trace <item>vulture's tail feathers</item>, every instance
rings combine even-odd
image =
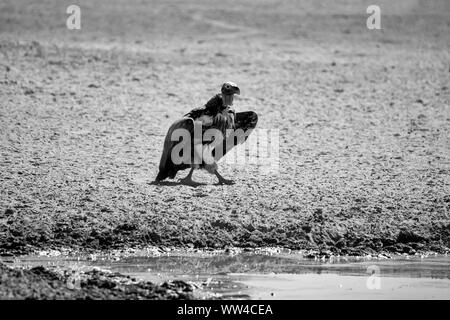
[[[159,166],[159,172],[155,180],[156,181],[161,181],[167,178],[174,178],[178,170],[182,170],[190,166],[188,165],[175,165],[171,158],[172,149],[178,142],[171,140],[172,133],[177,129],[182,128],[192,132],[193,127],[193,123],[191,119],[187,118],[183,118],[175,122],[169,129],[165,138],[163,150]]]

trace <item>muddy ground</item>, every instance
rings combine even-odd
[[[121,299],[119,300],[130,299],[137,300],[148,299],[157,300],[162,299],[166,300],[171,299],[193,299],[193,286],[182,281],[176,281],[166,282],[160,285],[156,285],[150,282],[137,280],[132,277],[95,269],[90,271],[84,272],[73,270],[52,270],[42,267],[35,267],[30,269],[12,268],[0,263],[0,297],[3,299],[79,299],[89,300],[96,299]]]
[[[366,23],[368,1],[233,1],[203,0],[186,2],[156,1],[76,1],[82,10],[81,30],[68,30],[65,25],[69,1],[47,1],[5,0],[0,3],[0,251],[9,254],[27,253],[37,249],[69,248],[87,250],[100,250],[154,245],[161,246],[210,248],[274,246],[354,255],[384,252],[413,253],[423,251],[445,252],[450,245],[450,106],[450,3],[446,1],[380,1],[382,30],[367,30]],[[259,114],[258,128],[280,130],[279,172],[267,173],[257,164],[240,165],[218,164],[224,176],[237,180],[234,186],[218,186],[212,177],[201,171],[193,177],[208,184],[195,188],[172,181],[162,185],[151,185],[156,175],[165,132],[171,123],[189,110],[206,102],[227,79],[239,84],[242,94],[235,102],[236,111],[253,110]]]

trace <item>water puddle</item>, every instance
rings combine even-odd
[[[155,256],[133,256],[117,258],[106,257],[102,258],[59,256],[55,257],[39,256],[29,256],[3,261],[9,264],[33,267],[39,265],[88,270],[95,267],[121,273],[158,283],[170,280],[181,280],[193,283],[198,288],[197,297],[202,297],[215,295],[222,298],[243,299],[450,299],[450,256],[438,256],[388,259],[334,258],[323,260],[311,260],[295,254],[276,254],[272,255],[251,253],[225,254],[183,253],[179,252]]]

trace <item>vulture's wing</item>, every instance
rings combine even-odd
[[[245,112],[241,112],[235,113],[234,120],[234,127],[235,133],[242,132],[246,134],[243,137],[234,135],[230,135],[230,136],[223,139],[222,143],[217,146],[213,152],[214,157],[216,161],[217,161],[236,145],[243,143],[246,141],[249,135],[256,126],[258,121],[258,117],[256,113],[252,111]],[[214,151],[221,148],[222,149],[221,153]]]

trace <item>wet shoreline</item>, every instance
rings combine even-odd
[[[167,283],[177,283],[183,285],[185,290],[192,290],[180,298],[209,299],[213,298],[226,299],[298,299],[322,298],[318,292],[323,291],[323,299],[334,298],[340,299],[339,293],[345,294],[342,298],[354,299],[358,295],[362,295],[369,299],[382,297],[389,298],[442,298],[450,288],[450,257],[446,255],[429,254],[423,255],[367,256],[363,257],[335,256],[316,258],[306,258],[310,253],[300,253],[278,248],[266,248],[257,250],[223,251],[173,250],[162,252],[156,248],[149,248],[144,251],[130,251],[121,254],[117,252],[106,255],[65,255],[55,252],[43,252],[39,255],[10,258],[2,258],[3,262],[11,266],[28,270],[38,267],[53,273],[56,269],[59,274],[71,273],[89,277],[90,272],[98,272],[136,279],[137,282],[150,283],[154,286],[167,286]],[[367,289],[366,281],[375,273],[380,277],[382,285],[381,291]],[[403,290],[410,287],[411,291]],[[160,296],[163,300],[168,297]]]

